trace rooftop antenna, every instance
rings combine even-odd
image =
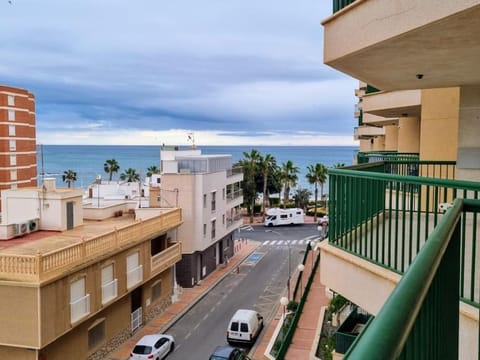
[[[192,143],[192,149],[195,149],[195,142],[194,133],[192,132],[190,132],[186,135],[188,135],[188,141],[191,141]]]

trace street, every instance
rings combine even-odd
[[[169,359],[208,359],[216,346],[226,344],[226,332],[228,323],[231,317],[237,309],[254,309],[263,315],[266,327],[271,322],[279,304],[279,299],[286,291],[289,274],[293,274],[304,254],[307,243],[318,234],[315,226],[287,226],[266,232],[267,228],[256,226],[253,231],[235,233],[235,238],[243,238],[254,239],[263,243],[256,251],[245,260],[239,268],[239,273],[235,270],[229,274],[201,300],[195,305],[178,321],[166,332],[175,337],[176,345],[174,353],[170,354]],[[260,338],[264,335],[262,330]],[[276,242],[282,240],[282,244]]]

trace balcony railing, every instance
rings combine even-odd
[[[459,311],[458,300],[461,281],[460,273],[464,254],[460,255],[465,242],[465,217],[470,214],[476,218],[480,208],[480,201],[456,199],[453,205],[440,220],[419,253],[378,314],[363,331],[347,353],[345,359],[459,359]]]
[[[177,243],[173,245],[162,251],[151,258],[151,271],[156,274],[160,273],[168,268],[172,266],[177,262],[180,261],[182,256],[181,243]]]
[[[241,213],[238,213],[231,218],[227,218],[226,220],[226,224],[227,228],[230,227],[236,223],[240,221],[242,221],[243,217]]]
[[[105,284],[101,286],[102,292],[102,304],[105,304],[111,300],[117,297],[118,291],[117,292],[118,286],[118,279],[115,279],[110,282]]]
[[[0,254],[0,278],[11,280],[36,281],[42,280],[49,276],[53,276],[63,269],[68,268],[86,261],[103,255],[115,250],[141,243],[147,239],[163,233],[172,228],[179,226],[182,222],[181,209],[175,209],[160,215],[144,220],[140,220],[120,228],[113,229],[106,233],[94,236],[90,238],[79,238],[78,243],[44,253],[40,253],[32,255]]]
[[[480,183],[476,182],[454,180],[454,164],[446,162],[385,161],[381,162],[340,169],[329,169],[329,193],[330,243],[344,250],[401,274],[407,270],[443,217],[445,211],[456,198],[479,199]],[[480,247],[476,245],[477,237],[478,220],[476,212],[462,216],[461,236],[460,277],[460,296],[463,301],[478,307],[480,302],[480,283],[479,279],[480,259]],[[419,176],[427,173],[429,177]]]
[[[338,11],[347,6],[355,1],[356,0],[333,0],[333,11],[334,13]]]
[[[233,201],[234,200],[242,196],[243,196],[243,190],[241,189],[236,191],[228,193],[227,194],[227,202]]]
[[[234,176],[239,174],[243,174],[243,168],[241,167],[234,167],[230,169],[227,169],[227,177],[229,177]]]
[[[360,164],[375,162],[387,160],[406,160],[419,161],[419,153],[405,153],[393,151],[374,151],[372,152],[357,152],[357,163]]]
[[[129,289],[139,283],[143,280],[143,265],[138,265],[138,266],[131,270],[127,272],[127,289]]]
[[[86,295],[70,303],[70,322],[73,323],[90,314],[90,294],[86,294]]]

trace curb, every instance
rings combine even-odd
[[[209,287],[200,295],[190,303],[180,312],[176,315],[167,323],[159,330],[159,333],[164,333],[178,321],[195,305],[201,300],[215,287],[232,271],[233,271],[236,266],[244,261],[249,256],[260,246],[260,242],[249,240],[251,242],[256,244],[255,248],[254,248],[244,256],[238,260],[236,264],[228,271],[227,271],[220,277]]]

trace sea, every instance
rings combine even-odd
[[[48,145],[42,144],[37,148],[39,183],[40,185],[42,176],[56,178],[57,187],[67,186],[62,180],[63,171],[72,170],[77,173],[77,181],[72,185],[86,189],[99,175],[104,179],[108,179],[108,174],[104,172],[104,164],[107,159],[115,159],[120,167],[119,173],[113,175],[113,180],[118,180],[120,174],[127,168],[134,168],[143,178],[146,176],[147,168],[154,165],[160,168],[160,160],[161,146],[145,146],[77,145]],[[289,160],[300,169],[298,187],[310,189],[313,193],[313,186],[308,183],[305,176],[308,172],[307,166],[321,163],[327,167],[331,167],[337,163],[351,164],[359,148],[346,146],[196,146],[205,154],[231,154],[233,163],[245,158],[244,153],[248,153],[254,148],[263,155],[269,154],[274,156],[278,165]],[[328,187],[327,183],[324,192]]]

